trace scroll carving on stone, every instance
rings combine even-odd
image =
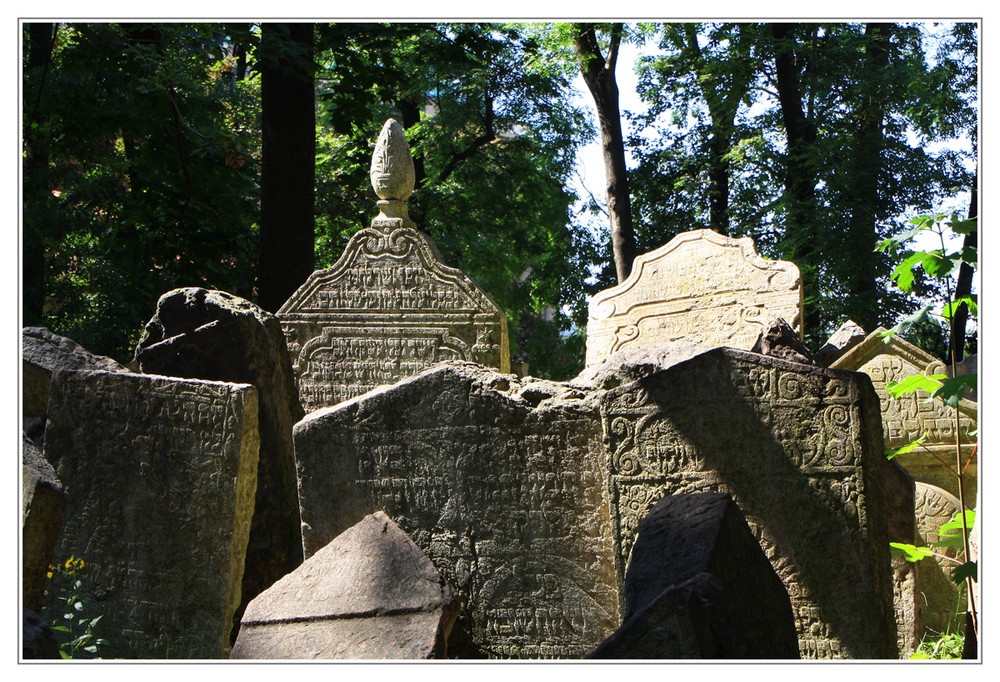
[[[800,335],[802,330],[802,285],[798,268],[791,262],[766,260],[758,255],[750,238],[733,239],[705,229],[682,233],[661,248],[635,258],[632,272],[626,281],[594,296],[589,305],[586,363],[588,367],[626,346],[646,346],[661,342],[687,341],[712,347],[726,346],[750,350],[769,319],[783,317]]]
[[[301,403],[307,412],[338,403],[413,375],[436,362],[453,359],[475,362],[507,373],[510,369],[507,318],[497,304],[462,271],[445,265],[435,244],[409,220],[404,199],[413,191],[413,164],[401,126],[390,118],[382,130],[372,161],[371,177],[380,212],[370,225],[352,236],[336,265],[313,273],[278,311],[298,384]]]

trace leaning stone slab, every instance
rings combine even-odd
[[[54,466],[67,496],[64,527],[56,551],[57,558],[76,556],[87,561],[87,589],[95,613],[104,615],[93,632],[109,642],[101,651],[106,658],[216,658],[224,656],[240,595],[244,559],[253,508],[258,447],[256,390],[252,386],[123,373],[58,371],[52,375],[44,455]]]
[[[461,597],[465,606],[449,640],[449,655],[459,658],[582,658],[596,648],[619,624],[619,599],[605,477],[606,461],[595,393],[556,382],[517,378],[468,363],[448,362],[393,385],[306,416],[294,429],[304,549],[308,558],[364,516],[384,509],[430,558]]]
[[[262,593],[248,605],[231,658],[303,659],[421,659],[446,657],[447,637],[458,611],[457,596],[424,553],[381,511],[367,516],[310,557],[308,561]]]
[[[791,262],[765,260],[758,255],[750,238],[733,239],[705,229],[680,234],[659,249],[637,257],[627,281],[595,295],[589,303],[586,362],[588,367],[622,348],[649,345],[661,342],[684,341],[713,347],[722,346],[750,349],[758,338],[766,322],[773,317],[785,318],[800,335],[802,331],[802,285],[798,268]]]
[[[44,602],[44,593],[48,567],[52,560],[52,554],[61,530],[65,505],[64,491],[52,467],[39,450],[27,437],[22,436],[22,568],[23,608],[40,613]]]
[[[251,599],[301,563],[301,538],[294,467],[292,427],[305,414],[300,404],[282,330],[277,318],[249,301],[224,292],[192,287],[173,290],[160,297],[153,318],[147,323],[134,355],[143,373],[187,378],[250,384],[258,390],[260,449],[257,470],[256,498],[242,586],[242,602],[238,617]]]
[[[703,492],[728,492],[739,506],[791,597],[802,658],[897,658],[885,499],[885,475],[877,397],[867,376],[857,373],[832,371],[727,348],[719,348],[607,392],[601,397],[601,412],[609,455],[610,505],[617,569],[624,574],[640,520],[663,495]]]
[[[920,348],[894,334],[888,342],[878,335],[886,330],[880,327],[866,337],[864,341],[833,363],[831,368],[859,371],[869,375],[880,399],[885,448],[899,448],[928,433],[922,446],[912,452],[897,455],[894,459],[917,481],[931,484],[958,495],[956,478],[941,460],[955,464],[956,414],[939,400],[928,401],[929,395],[921,390],[897,399],[890,396],[886,387],[890,381],[900,381],[913,374],[947,374],[944,363]],[[963,463],[971,457],[977,438],[971,434],[977,429],[978,406],[975,402],[963,399],[958,403],[959,417],[957,434],[961,441]],[[978,461],[974,458],[964,477],[966,500],[975,500],[977,483]]]
[[[596,658],[717,658],[768,659],[799,658],[798,636],[787,591],[731,497],[725,493],[675,494],[661,499],[640,522],[625,579],[625,624],[592,655]],[[699,608],[688,599],[662,598],[699,576],[711,577],[718,589],[697,590],[703,598]],[[702,611],[712,614],[705,619],[712,626],[693,625]],[[727,638],[715,638],[719,631],[727,632]]]
[[[53,333],[47,329],[40,327],[25,327],[22,331],[22,369],[23,417],[45,417],[48,401],[49,383],[52,373],[57,370],[93,370],[119,372],[126,371],[124,367],[110,358],[93,354],[71,339]]]
[[[340,259],[330,268],[314,272],[278,311],[298,383],[301,402],[307,412],[335,404],[415,374],[442,360],[466,360],[509,373],[510,363],[506,315],[492,299],[461,270],[445,265],[435,244],[408,219],[404,200],[413,190],[413,163],[401,126],[389,118],[382,131],[373,156],[371,177],[379,198],[380,213],[369,226],[352,235]]]

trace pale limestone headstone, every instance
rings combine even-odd
[[[588,367],[627,346],[647,346],[662,342],[684,341],[706,345],[751,349],[770,318],[783,317],[801,336],[802,330],[802,284],[798,268],[791,262],[765,260],[756,253],[751,237],[729,238],[706,228],[680,234],[660,248],[637,257],[627,281],[593,296],[589,305],[586,363]]]
[[[932,633],[956,632],[963,621],[960,616],[966,609],[965,590],[951,579],[956,563],[937,557],[928,557],[917,563],[918,591],[922,601],[923,622]],[[930,547],[933,551],[964,561],[964,551],[933,546],[939,539],[939,530],[942,525],[952,520],[961,508],[958,498],[937,486],[918,482],[915,491],[915,507],[917,538],[915,545]]]
[[[441,360],[465,360],[510,372],[510,358],[506,316],[495,302],[462,271],[445,265],[434,243],[409,220],[404,200],[413,190],[412,159],[401,127],[391,118],[384,126],[373,156],[371,178],[379,198],[380,213],[369,226],[353,235],[336,265],[313,273],[278,311],[297,379],[300,399],[307,412],[337,403],[413,375]]]
[[[59,371],[52,375],[44,453],[62,481],[67,500],[63,530],[54,553],[58,561],[75,555],[86,563],[84,591],[91,598],[89,615],[103,615],[93,633],[109,642],[100,649],[105,658],[224,658],[240,591],[255,492],[258,449],[257,394],[253,386],[125,373]],[[52,594],[48,606],[56,607]]]
[[[304,549],[308,558],[365,515],[382,509],[413,539],[461,596],[464,609],[449,638],[449,655],[461,658],[583,658],[619,626],[619,597],[606,483],[606,459],[595,392],[555,382],[506,375],[469,363],[449,362],[394,385],[307,415],[294,429]]]
[[[272,585],[248,605],[231,657],[247,659],[420,659],[447,657],[447,638],[458,611],[457,596],[428,558],[391,519],[380,511],[367,516],[310,557],[304,564]]]
[[[877,397],[867,376],[818,368],[728,348],[717,348],[628,384],[607,391],[601,398],[601,412],[609,455],[610,513],[615,530],[617,567],[624,573],[640,520],[665,494],[727,492],[739,506],[791,597],[802,658],[897,658],[885,490],[885,468]]]
[[[929,395],[922,390],[896,399],[890,396],[885,387],[890,381],[900,381],[913,374],[946,374],[945,363],[895,334],[888,342],[878,335],[886,329],[879,327],[861,343],[834,362],[830,368],[859,371],[869,375],[880,399],[885,447],[898,448],[928,434],[922,446],[911,452],[898,455],[894,458],[916,481],[933,484],[958,496],[956,477],[938,458],[947,462],[954,469],[956,460],[955,442],[956,436],[955,411],[938,400],[928,401]],[[959,404],[958,434],[961,440],[963,465],[972,453],[977,439],[972,434],[977,428],[978,405],[964,398]],[[965,472],[965,492],[967,500],[974,500],[976,494],[978,462],[976,456]]]

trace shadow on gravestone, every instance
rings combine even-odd
[[[251,384],[258,390],[260,449],[257,473],[257,492],[242,588],[242,601],[236,615],[237,627],[247,602],[302,562],[301,536],[294,468],[292,426],[305,414],[299,402],[282,329],[277,318],[249,301],[227,293],[199,288],[181,288],[164,294],[158,301],[155,314],[147,324],[135,352],[135,357],[143,373],[198,379]]]
[[[459,609],[458,597],[428,558],[392,520],[379,511],[362,519],[252,601],[247,608],[231,659],[422,659],[446,657],[448,636]]]
[[[647,510],[666,493],[728,492],[738,504],[790,594],[803,658],[897,658],[885,500],[885,476],[877,398],[866,375],[827,370],[728,348],[717,348],[627,385],[610,390],[601,397],[601,411],[610,464],[611,514],[618,543],[615,562],[623,576],[635,530]]]
[[[668,496],[656,504],[640,523],[625,579],[625,623],[589,658],[684,658],[799,659],[799,646],[789,595],[731,497],[723,492]]]
[[[919,575],[917,564],[908,561],[903,557],[892,558],[894,606],[897,629],[897,644],[901,658],[909,658],[918,645],[922,628],[923,609],[918,595]],[[913,478],[893,460],[886,459],[886,501],[890,542],[912,544],[916,543],[915,484]]]
[[[27,436],[22,436],[22,569],[23,607],[35,612],[42,612],[48,568],[61,530],[66,501],[63,489],[52,466]]]

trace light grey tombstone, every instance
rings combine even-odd
[[[257,395],[253,386],[123,373],[58,371],[52,375],[44,455],[53,464],[65,490],[67,501],[63,531],[56,549],[56,558],[79,557],[86,562],[84,590],[96,615],[103,615],[93,634],[108,641],[101,651],[106,658],[224,658],[238,602],[254,501],[258,452]]]

